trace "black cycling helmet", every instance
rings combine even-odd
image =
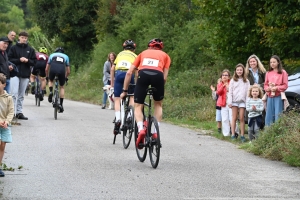
[[[151,39],[148,43],[148,47],[159,49],[161,49],[159,50],[163,49],[163,44],[162,40],[161,40],[157,38],[153,38],[155,39]]]
[[[136,49],[136,45],[134,41],[129,39],[130,40],[126,40],[123,44],[123,49],[128,50],[135,50]]]
[[[64,49],[61,47],[57,47],[55,50],[55,52],[57,52],[64,53]]]

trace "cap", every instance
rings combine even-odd
[[[6,37],[2,37],[1,36],[0,41],[9,42],[11,41]]]

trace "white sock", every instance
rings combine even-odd
[[[115,113],[116,121],[120,120],[120,114],[121,112],[120,111],[116,111]]]
[[[138,130],[139,133],[142,129],[143,131],[143,121],[139,121],[141,122],[137,122]]]
[[[152,127],[154,127],[151,131],[152,135],[154,133],[157,133],[156,127],[154,126]],[[158,122],[158,128],[160,126],[160,122]]]

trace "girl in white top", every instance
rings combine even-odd
[[[246,105],[246,101],[248,89],[250,88],[250,84],[249,81],[246,76],[245,69],[244,65],[239,63],[240,64],[236,65],[233,77],[229,84],[228,105],[232,110],[232,115],[231,126],[232,134],[231,138],[236,139],[234,130],[236,129],[236,123],[238,112],[239,114],[240,125],[241,135],[241,141],[244,142],[245,140],[244,134],[245,130],[245,125],[244,116]]]

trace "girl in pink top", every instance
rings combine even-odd
[[[232,131],[231,139],[236,139],[235,133],[237,116],[239,115],[240,124],[241,136],[241,141],[244,142],[245,140],[244,134],[245,130],[245,122],[244,117],[246,105],[246,101],[248,89],[250,88],[250,83],[246,76],[245,69],[244,65],[239,63],[240,64],[236,65],[234,74],[232,79],[230,82],[229,86],[228,105],[232,110],[231,133]]]
[[[265,79],[264,88],[268,97],[267,100],[266,115],[265,122],[266,126],[270,126],[273,123],[278,120],[280,114],[282,113],[283,109],[283,101],[281,98],[281,92],[285,92],[288,86],[288,76],[287,72],[283,69],[282,64],[280,59],[277,55],[273,55],[270,60],[270,63],[269,70],[266,75]]]

